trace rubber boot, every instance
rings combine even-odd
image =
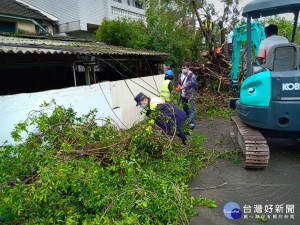
[[[179,135],[177,136],[181,138],[183,146],[184,145],[186,145],[186,141],[187,139],[185,134],[183,133],[179,134],[176,135]]]

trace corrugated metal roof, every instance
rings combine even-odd
[[[38,19],[51,21],[51,19],[44,15],[40,12],[37,10],[32,9],[25,5],[19,2],[17,2],[14,0],[0,0],[0,5],[1,5],[0,9],[0,13],[9,15],[26,17],[27,18]]]
[[[0,36],[0,53],[26,54],[50,54],[87,55],[136,55],[153,56],[162,57],[170,55],[166,53],[162,53],[151,51],[147,51],[131,49],[115,46],[108,45],[101,43],[88,43],[80,42],[60,41],[40,39],[28,39],[24,38],[12,37]]]

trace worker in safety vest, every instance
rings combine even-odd
[[[173,74],[172,70],[167,70],[165,73],[165,79],[162,84],[160,97],[167,101],[170,101],[171,92],[173,91],[173,84],[172,82],[173,78]]]
[[[211,39],[211,43],[214,43],[214,37],[212,33],[212,32],[214,28],[214,24],[212,20],[211,21],[211,17],[212,16],[208,15],[206,20],[204,21],[204,25],[206,32],[210,38]]]
[[[211,17],[212,16],[208,15],[206,20],[204,22],[205,28],[207,32],[211,32],[214,28],[214,25],[211,19]]]
[[[172,130],[173,127],[176,128],[176,132],[177,136],[181,138],[183,144],[185,145],[187,139],[184,133],[181,129],[185,121],[186,115],[184,111],[172,104],[168,102],[161,98],[151,98],[147,96],[141,92],[133,99],[137,102],[136,106],[139,106],[147,111],[145,116],[149,116],[154,112],[160,113],[159,114],[159,116],[155,117],[155,122],[165,133],[169,135],[173,135]]]

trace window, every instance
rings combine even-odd
[[[17,32],[16,29],[16,23],[12,22],[2,21],[0,21],[0,32],[16,33]]]
[[[131,0],[127,0],[128,5],[130,6],[131,4]]]
[[[113,1],[121,3],[123,1],[121,0],[115,0]]]
[[[135,7],[141,9],[143,9],[143,3],[138,0],[135,0]]]
[[[36,35],[46,35],[44,30],[42,29],[41,28],[41,27],[40,27],[36,25],[35,24]],[[47,27],[45,26],[42,27],[44,28],[47,32]]]

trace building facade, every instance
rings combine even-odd
[[[58,19],[45,12],[34,7],[29,6],[20,2],[17,0],[1,0],[0,15],[0,33],[13,33],[35,35],[41,35],[50,34],[50,35],[54,34],[57,26],[56,21],[57,23]]]
[[[97,108],[96,118],[110,118],[121,128],[129,128],[134,123],[143,118],[140,107],[136,107],[134,96],[141,92],[149,96],[155,97],[160,95],[160,88],[164,79],[163,66],[169,55],[168,54],[142,50],[129,49],[122,47],[106,45],[102,43],[78,42],[60,39],[23,37],[12,37],[8,35],[4,36],[0,34],[0,124],[4,127],[0,131],[0,146],[5,140],[12,141],[10,133],[14,128],[14,124],[26,119],[31,110],[40,110],[39,106],[44,102],[50,102],[52,98],[60,105],[67,107],[72,106],[79,116]]]
[[[59,33],[66,33],[80,31],[87,31],[96,29],[100,25],[104,18],[106,18],[110,20],[115,19],[125,18],[129,18],[137,20],[145,20],[145,6],[137,0],[63,0],[65,1],[57,0],[18,0],[28,4],[29,4],[46,12],[58,18]]]

